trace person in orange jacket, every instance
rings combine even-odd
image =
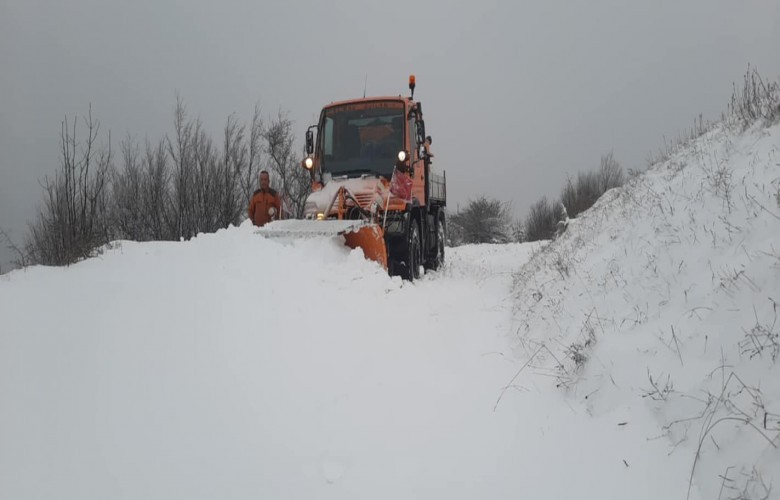
[[[264,170],[259,174],[260,189],[256,190],[251,198],[248,210],[248,215],[255,226],[261,226],[273,220],[277,220],[281,213],[281,203],[280,198],[276,190],[270,188],[270,180],[268,172]]]

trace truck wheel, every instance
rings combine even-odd
[[[444,265],[445,259],[445,248],[446,238],[445,223],[443,214],[439,214],[437,218],[436,227],[436,253],[433,259],[431,268],[434,270],[438,270]]]
[[[421,278],[420,268],[421,262],[421,248],[419,228],[418,223],[412,220],[410,223],[410,231],[406,258],[402,277],[410,281]]]

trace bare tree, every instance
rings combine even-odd
[[[602,156],[598,172],[579,172],[575,183],[570,177],[561,192],[560,199],[570,217],[575,217],[591,207],[607,190],[623,185],[625,177],[622,167],[610,152],[606,155]]]
[[[601,187],[601,180],[599,176],[596,172],[579,172],[574,182],[569,178],[560,195],[561,200],[571,217],[575,217],[589,208],[595,203],[602,193]]]
[[[214,232],[217,228],[217,214],[219,206],[219,176],[217,172],[219,159],[212,140],[201,127],[200,120],[194,123],[194,132],[192,138],[192,147],[194,168],[188,184],[191,195],[192,205],[190,209],[191,221],[190,233],[184,237],[191,237],[203,232]]]
[[[563,203],[571,217],[576,217],[578,214],[580,209],[577,196],[578,192],[576,187],[571,178],[567,176],[567,180],[565,185],[561,192],[560,197],[561,203]]]
[[[576,195],[577,203],[574,210],[575,215],[585,211],[592,206],[602,194],[600,178],[596,172],[581,172],[577,174]]]
[[[0,228],[0,239],[5,240],[6,244],[6,248],[12,251],[17,257],[13,264],[15,266],[20,268],[28,265],[28,259],[27,255],[22,248],[17,245],[11,238],[10,236],[4,229]],[[0,274],[4,274],[2,270],[0,270]]]
[[[188,162],[177,177],[170,171],[168,159],[171,154],[171,141],[165,138],[154,145],[147,140],[145,146],[145,153],[141,155],[139,146],[129,138],[122,143],[123,168],[114,174],[112,181],[112,233],[114,237],[138,241],[157,240],[173,240],[182,237],[188,238],[200,231],[214,231],[219,217],[217,203],[221,195],[221,187],[215,183],[217,166],[216,150],[197,122],[183,124],[188,130],[186,134],[186,147],[182,147],[184,157],[188,158]],[[172,182],[175,177],[179,182]],[[182,233],[181,228],[188,228]]]
[[[144,210],[143,201],[143,173],[139,158],[140,154],[138,146],[132,138],[128,136],[120,145],[123,164],[122,170],[113,170],[112,183],[111,221],[116,237],[138,241],[146,239],[143,226]]]
[[[273,173],[279,183],[280,191],[290,216],[298,218],[302,216],[306,198],[310,191],[310,180],[308,172],[299,166],[299,161],[294,151],[293,122],[280,110],[276,119],[271,121],[268,126],[262,133],[265,140],[265,152],[268,157],[269,170]]]
[[[222,148],[206,133],[199,119],[189,119],[183,99],[177,95],[174,117],[174,134],[152,145],[147,139],[144,155],[134,139],[127,137],[121,144],[121,168],[113,169],[111,163],[110,134],[108,148],[98,149],[96,143],[99,128],[90,115],[86,119],[87,137],[83,144],[76,142],[76,122],[64,121],[62,129],[62,169],[53,180],[44,180],[44,206],[36,223],[31,228],[25,251],[32,261],[50,264],[66,264],[88,255],[95,247],[117,238],[130,239],[138,241],[189,238],[200,232],[211,232],[240,222],[254,188],[263,150],[269,153],[269,166],[283,182],[282,192],[300,212],[308,187],[308,176],[297,168],[297,159],[293,153],[292,123],[281,113],[268,130],[264,130],[257,105],[247,141],[246,127],[230,114],[224,128]],[[307,182],[301,183],[299,177],[305,177]]]
[[[526,241],[525,225],[521,218],[512,223],[511,229],[512,239],[513,242],[521,243]]]
[[[179,238],[188,238],[194,235],[194,201],[191,195],[191,186],[193,182],[194,168],[192,145],[194,133],[193,129],[195,125],[188,121],[186,108],[181,97],[177,94],[174,123],[175,139],[167,138],[167,148],[173,164],[173,185],[174,215],[176,222],[177,234]]]
[[[561,204],[556,202],[550,202],[546,197],[542,197],[536,203],[532,205],[525,222],[525,241],[531,242],[535,241],[553,239],[555,236],[558,224],[564,214],[561,208]]]
[[[245,137],[246,127],[238,122],[234,115],[228,116],[223,132],[222,151],[218,148],[202,127],[200,120],[189,120],[182,98],[178,97],[175,112],[175,137],[167,140],[167,150],[173,164],[172,185],[173,214],[178,223],[178,237],[189,238],[200,232],[212,232],[229,225],[239,223],[255,186],[263,140],[266,139],[268,150],[274,153],[276,160],[274,164],[285,179],[289,177],[285,168],[291,159],[283,133],[266,136],[260,118],[260,107],[256,106],[248,142]]]
[[[25,249],[31,263],[54,265],[66,265],[88,256],[98,247],[109,241],[109,225],[106,194],[112,158],[110,131],[108,135],[108,146],[98,148],[99,123],[93,120],[90,107],[89,114],[84,119],[86,130],[86,139],[81,145],[77,141],[77,119],[72,122],[72,130],[66,116],[61,128],[61,168],[53,179],[45,178],[43,185],[45,198],[35,223],[31,225]]]
[[[218,224],[222,227],[226,227],[231,224],[237,225],[247,202],[243,196],[242,181],[244,174],[249,168],[248,149],[244,139],[245,126],[237,123],[234,115],[229,115],[224,130],[224,145],[220,175],[220,204],[218,218]]]
[[[147,140],[146,151],[143,161],[144,176],[143,181],[143,203],[144,225],[149,240],[169,240],[176,239],[177,235],[174,211],[172,205],[170,187],[170,174],[167,161],[165,140],[163,139],[153,147]]]
[[[614,157],[612,152],[611,152],[601,157],[599,173],[599,187],[601,192],[600,195],[613,188],[622,186],[625,181],[625,176],[621,165]]]
[[[261,115],[261,109],[258,103],[255,105],[250,131],[248,149],[248,162],[247,167],[241,177],[241,187],[244,198],[244,205],[248,206],[251,197],[257,185],[261,162],[262,158],[264,130]]]

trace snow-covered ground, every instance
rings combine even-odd
[[[780,477],[780,386],[777,308],[780,294],[780,126],[737,134],[718,127],[664,164],[605,196],[553,243],[470,246],[448,249],[446,268],[412,284],[388,277],[377,265],[331,240],[267,241],[245,225],[180,243],[118,243],[98,257],[64,269],[30,268],[0,276],[0,498],[160,498],[388,498],[580,498],[687,498],[712,498],[778,496]]]

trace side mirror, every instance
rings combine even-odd
[[[416,135],[416,141],[418,145],[423,144],[425,141],[425,127],[424,120],[420,120],[417,122]]]
[[[306,132],[306,149],[307,155],[311,155],[313,153],[314,149],[314,136],[313,132],[311,128],[309,128]]]

